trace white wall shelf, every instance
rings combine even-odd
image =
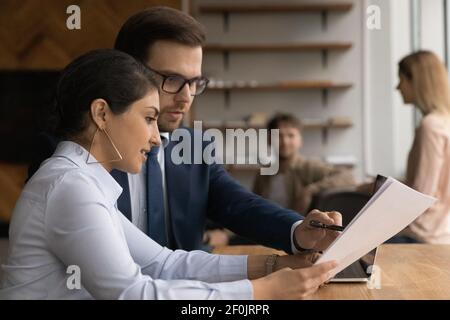
[[[223,19],[224,31],[228,31],[229,27],[229,14],[254,14],[277,13],[319,13],[321,16],[323,30],[326,30],[328,25],[328,13],[332,12],[337,13],[344,13],[350,11],[354,5],[348,2],[330,3],[277,3],[258,4],[205,4],[199,6],[198,11],[201,14],[223,14]]]

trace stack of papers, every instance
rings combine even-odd
[[[376,193],[371,198],[345,229],[328,248],[317,261],[316,264],[334,260],[338,261],[338,265],[332,272],[333,277],[348,266],[390,238],[398,233],[411,223],[420,215],[433,205],[436,199],[432,197],[416,191],[401,183],[393,178],[389,177]]]

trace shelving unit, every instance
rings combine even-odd
[[[205,52],[210,52],[237,51],[241,52],[246,51],[304,51],[319,50],[347,50],[352,47],[352,43],[342,42],[326,42],[322,43],[296,43],[262,44],[207,44],[203,47]]]
[[[345,129],[353,127],[353,122],[339,123],[334,123],[330,121],[323,121],[322,123],[306,124],[303,125],[303,129],[307,130],[316,129]],[[218,129],[223,131],[227,129],[241,129],[246,130],[251,128],[256,129],[264,129],[264,126],[258,126],[245,124],[239,125],[227,125],[226,121],[223,124],[217,125],[205,122],[203,124],[203,129],[205,130],[213,128]]]
[[[198,9],[200,14],[223,14],[223,19],[224,29],[226,32],[229,28],[229,15],[237,13],[242,14],[278,13],[317,13],[321,14],[322,28],[326,31],[328,23],[328,15],[330,12],[337,13],[342,13],[349,12],[352,8],[354,4],[346,2],[340,2],[342,3],[318,4],[313,3],[295,4],[284,3],[262,4],[231,4],[223,5],[219,4],[209,5],[200,5]]]
[[[306,90],[317,89],[322,90],[322,105],[327,107],[328,101],[328,90],[337,90],[351,89],[353,85],[350,83],[335,83],[331,81],[278,81],[280,82],[268,83],[257,83],[253,84],[249,83],[235,84],[229,84],[225,83],[219,86],[215,85],[207,87],[209,91],[224,91],[225,97],[225,106],[230,106],[230,91],[275,91],[298,90]]]
[[[336,83],[329,81],[278,81],[280,82],[256,84],[254,85],[249,84],[237,85],[239,84],[234,85],[212,86],[208,87],[208,90],[225,90],[256,91],[291,90],[314,89],[347,89],[352,87],[353,85],[349,83]]]
[[[258,4],[229,4],[223,5],[219,4],[209,5],[204,4],[199,6],[199,12],[204,14],[207,13],[255,13],[296,12],[321,12],[325,11],[330,12],[347,12],[351,10],[354,4],[341,2],[341,3],[320,4],[310,3],[296,4],[288,3]]]
[[[223,53],[224,68],[227,70],[229,66],[229,56],[231,52],[240,52],[238,53],[247,52],[297,52],[320,51],[322,55],[322,63],[323,67],[327,67],[328,63],[328,51],[345,51],[352,48],[352,43],[346,42],[326,42],[322,43],[295,43],[261,44],[209,44],[205,45],[204,50],[207,53]]]
[[[260,171],[261,166],[257,164],[235,164],[233,165],[225,165],[225,169],[230,172],[244,173],[248,173],[255,174],[259,169]],[[343,167],[348,168],[350,169],[354,167],[353,165],[341,165],[337,167]]]
[[[309,156],[313,157],[338,156],[335,145],[324,146],[329,140],[333,142],[352,134],[355,130],[345,131],[354,127],[353,118],[355,113],[343,104],[349,95],[355,96],[354,84],[356,80],[352,77],[331,75],[329,71],[345,74],[339,67],[327,70],[329,64],[347,60],[346,54],[354,54],[359,39],[351,36],[337,37],[325,35],[327,33],[334,34],[333,30],[328,30],[328,17],[332,15],[333,25],[344,20],[339,16],[350,12],[357,4],[352,1],[338,1],[331,3],[319,3],[315,0],[304,3],[278,3],[274,0],[273,3],[254,3],[238,2],[230,4],[210,3],[201,3],[193,10],[194,14],[204,15],[206,24],[214,23],[212,35],[204,47],[204,52],[210,59],[212,70],[204,69],[212,80],[205,94],[212,93],[206,100],[209,105],[213,105],[216,101],[224,108],[217,112],[207,111],[203,124],[203,130],[215,128],[224,131],[228,129],[264,129],[265,115],[256,116],[264,110],[270,110],[268,103],[276,103],[278,95],[282,103],[286,104],[286,110],[295,113],[297,95],[286,94],[287,92],[304,91],[317,91],[317,96],[308,92],[298,96],[309,101],[297,103],[299,115],[303,123],[303,128],[315,143],[322,141],[322,146],[316,148]],[[256,33],[251,30],[245,30],[244,34],[250,35],[245,37],[239,32],[248,26],[243,23],[253,20],[270,25],[273,15],[277,15],[273,21],[280,24],[287,17],[286,21],[293,21],[298,17],[312,22],[312,28],[294,30],[287,22],[285,29],[278,28],[268,29],[267,36],[263,36],[265,28],[261,27],[261,33],[254,37],[250,36]],[[270,53],[274,53],[274,66],[280,66],[280,72],[270,77],[263,72],[249,73],[242,72],[243,63],[252,63],[252,56],[256,61],[271,64]],[[299,80],[296,79],[297,74],[286,68],[285,59],[292,62],[292,68],[301,68],[297,61],[311,61],[318,68],[316,73],[308,66],[305,73],[298,73]],[[254,171],[261,168],[257,165],[227,165],[228,170],[239,172]],[[298,36],[295,32],[312,32],[317,32],[317,38]],[[335,97],[340,110],[336,113],[332,108]],[[259,97],[252,105],[253,97],[259,94],[267,99]],[[263,106],[258,110],[257,101],[261,101]],[[325,110],[318,109],[329,105],[331,109]],[[284,111],[281,103],[276,111]],[[305,121],[304,115],[310,115],[309,121]],[[308,108],[308,112],[302,113],[303,108]],[[223,69],[216,66],[222,62]],[[336,96],[330,92],[340,92]],[[221,116],[221,112],[225,112],[226,117]],[[340,121],[331,121],[334,117]],[[319,60],[314,59],[321,57],[321,65]],[[229,28],[232,22],[234,28]],[[333,150],[331,155],[327,150]],[[280,31],[281,37],[276,36]]]
[[[326,120],[318,120],[311,123],[304,123],[302,126],[304,130],[321,130],[324,143],[327,143],[328,139],[329,131],[333,129],[346,129],[350,128],[354,126],[353,122],[349,119],[342,119],[338,120],[332,119]],[[203,130],[212,129],[218,129],[222,131],[226,131],[226,129],[234,129],[232,130],[240,129],[245,130],[253,128],[254,129],[265,129],[265,126],[261,125],[253,125],[249,124],[244,121],[240,124],[236,125],[236,121],[228,122],[224,121],[219,124],[208,122],[203,122]]]

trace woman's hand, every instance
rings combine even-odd
[[[332,261],[304,268],[293,270],[290,268],[286,268],[259,279],[251,281],[253,286],[253,294],[255,300],[268,299],[272,300],[285,299],[303,299],[316,292],[320,286],[331,278],[331,271],[337,266],[337,262]]]

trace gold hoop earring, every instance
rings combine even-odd
[[[123,158],[121,154],[117,148],[109,135],[106,130],[107,129],[100,129],[98,126],[91,141],[88,153],[88,158],[87,156],[86,163],[88,164],[101,163],[114,162],[121,161]],[[88,161],[91,156],[91,150],[96,136],[99,130],[103,132],[105,134],[114,150],[118,157],[110,160],[94,161]]]

